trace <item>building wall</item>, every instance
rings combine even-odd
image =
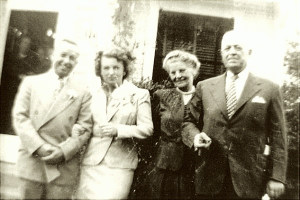
[[[9,15],[7,7],[7,0],[0,0],[0,11],[1,9],[0,18],[0,52],[0,82],[1,80],[1,75],[2,69],[3,57],[5,46],[6,35],[8,23],[8,21],[7,19]]]
[[[235,22],[234,29],[245,30],[250,34],[249,40],[253,40],[253,55],[251,61],[251,68],[254,72],[271,79],[278,80],[282,72],[281,67],[283,63],[283,40],[281,32],[282,25],[280,20],[281,16],[279,7],[279,3],[270,1],[246,0],[222,1],[184,1],[151,0],[147,1],[134,1],[133,16],[135,22],[134,31],[134,37],[138,45],[134,52],[137,59],[134,65],[136,69],[134,79],[147,78],[151,79],[154,59],[158,17],[160,9],[170,11],[228,18],[234,18]],[[1,0],[1,30],[7,28],[9,13],[10,9],[49,11],[59,12],[59,16],[57,30],[58,35],[70,34],[81,40],[83,52],[82,59],[75,72],[84,77],[89,77],[88,80],[93,76],[93,62],[96,51],[108,45],[112,35],[112,22],[111,17],[116,7],[116,0],[112,0],[98,1],[94,0],[80,1],[75,1],[71,4],[66,0],[38,0],[27,0],[26,2],[21,0],[12,0],[8,1],[8,5],[3,8],[2,4],[6,5],[7,0]],[[1,44],[4,48],[5,40],[5,34],[1,31]],[[88,37],[88,33],[95,33],[93,38]],[[0,52],[0,62],[4,53]]]
[[[281,76],[283,69],[284,42],[281,33],[282,26],[280,24],[280,20],[279,3],[270,1],[258,1],[254,0],[250,1],[240,0],[235,0],[233,1],[140,1],[136,2],[137,9],[134,10],[135,21],[138,28],[135,35],[139,38],[140,43],[144,48],[140,47],[141,52],[138,53],[145,56],[141,56],[136,64],[136,68],[142,69],[141,77],[151,79],[153,66],[155,44],[156,38],[158,17],[160,9],[177,12],[227,18],[234,18],[234,29],[245,31],[249,34],[249,41],[252,45],[253,53],[249,62],[249,67],[252,72],[256,74],[272,80],[281,84]]]

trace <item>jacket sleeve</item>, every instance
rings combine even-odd
[[[72,158],[87,142],[89,139],[91,135],[92,126],[91,107],[91,101],[92,97],[90,93],[86,91],[83,97],[83,98],[80,110],[78,116],[78,118],[75,124],[77,124],[84,128],[85,132],[81,135],[77,137],[70,137],[65,141],[59,144],[64,154],[65,159],[68,160]]]
[[[201,90],[201,81],[197,86],[194,94],[189,103],[185,106],[185,110],[184,119],[182,125],[182,140],[184,144],[191,148],[193,147],[194,141],[194,137],[198,134],[199,134],[202,129],[203,125],[203,111],[202,100],[201,95],[202,97]]]
[[[151,110],[150,95],[148,90],[143,89],[141,90],[140,90],[137,102],[136,117],[136,125],[131,125],[119,124],[117,125],[118,133],[118,138],[129,138],[133,137],[141,139],[144,139],[152,135],[153,131],[153,125],[151,113]]]
[[[285,121],[283,107],[282,94],[278,85],[273,91],[268,111],[269,115],[268,124],[268,134],[270,138],[271,152],[271,164],[272,162],[271,171],[271,176],[270,178],[284,183],[286,181],[287,159],[287,135],[285,125]]]
[[[40,135],[39,134],[34,127],[32,122],[30,118],[30,109],[32,90],[32,78],[30,77],[26,77],[21,84],[18,92],[15,99],[12,115],[13,117],[13,126],[23,145],[28,150],[30,154],[32,154],[40,147],[47,142],[40,137]]]
[[[153,94],[152,104],[151,102],[152,117],[154,129],[153,138],[152,136],[153,143],[157,142],[158,141],[160,136],[161,136],[161,126],[160,109],[160,101],[161,91],[159,90]]]

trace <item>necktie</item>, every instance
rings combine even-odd
[[[235,80],[239,77],[236,75],[231,78],[231,79],[229,88],[227,92],[226,93],[227,109],[228,117],[231,118],[235,110],[235,109],[237,102],[236,91],[235,84]]]
[[[61,91],[64,85],[64,82],[62,78],[58,78],[58,85],[54,92],[54,98],[56,99]]]

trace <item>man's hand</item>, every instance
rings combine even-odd
[[[284,192],[284,190],[285,188],[283,183],[273,180],[270,180],[267,184],[267,194],[272,198],[277,198],[281,196]]]
[[[75,124],[72,129],[72,134],[71,132],[72,137],[78,137],[82,135],[83,135],[86,130],[85,128],[78,124]]]
[[[204,147],[205,148],[209,148],[209,147],[211,143],[212,142],[210,137],[208,137],[206,133],[202,132],[201,133],[196,135],[194,139],[194,145],[195,151],[199,149],[198,148]]]
[[[35,154],[40,157],[44,157],[50,155],[52,152],[52,145],[47,143],[45,144],[44,144],[36,150]]]
[[[53,146],[51,148],[51,154],[47,156],[43,157],[41,157],[41,160],[45,161],[48,164],[57,164],[63,161],[64,159],[64,155],[62,151],[59,147]]]

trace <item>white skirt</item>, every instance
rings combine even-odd
[[[113,199],[127,199],[129,194],[133,179],[134,171],[133,169],[111,168],[106,164],[104,159],[99,165],[95,166],[82,166],[78,188],[75,194],[75,199],[106,199],[104,200]]]

